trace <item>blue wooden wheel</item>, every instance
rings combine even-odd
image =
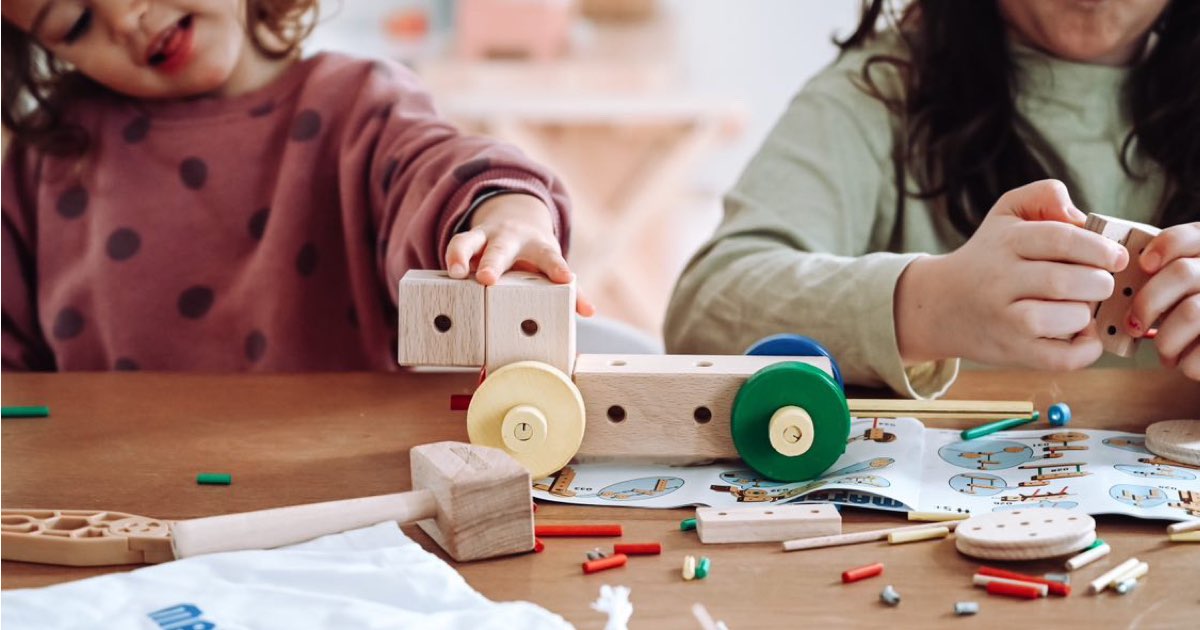
[[[844,381],[837,362],[827,349],[814,339],[802,335],[787,333],[783,333],[766,337],[753,344],[746,350],[745,354],[755,356],[793,356],[814,357],[823,356],[830,360],[833,377],[839,387],[844,393]]]

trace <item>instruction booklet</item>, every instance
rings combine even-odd
[[[767,480],[738,462],[682,467],[604,463],[574,464],[549,477],[534,481],[534,498],[576,504],[668,508],[696,505],[723,507],[744,503],[826,502],[887,510],[977,513],[1035,507],[1077,509],[1090,514],[1123,514],[1141,518],[1179,520],[1200,516],[1200,469],[1161,458],[1147,451],[1143,434],[1098,430],[1069,430],[1053,428],[1001,432],[964,442],[958,430],[928,429],[916,418],[853,420],[847,450],[825,474],[808,482],[784,483]]]

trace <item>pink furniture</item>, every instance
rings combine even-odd
[[[457,5],[456,34],[459,53],[466,58],[480,58],[496,56],[511,57],[526,57],[539,60],[551,59],[560,55],[567,49],[574,0],[460,0]]]

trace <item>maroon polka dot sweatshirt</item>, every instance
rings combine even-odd
[[[87,100],[70,115],[90,134],[90,150],[84,158],[62,159],[14,145],[3,163],[3,367],[15,370],[102,370],[119,369],[231,371],[395,370],[397,282],[408,268],[439,268],[448,242],[480,197],[507,191],[537,195],[551,210],[564,250],[568,239],[567,199],[559,180],[515,149],[487,139],[463,136],[438,116],[412,73],[398,65],[325,54],[298,63],[261,91],[233,98],[155,103],[107,96]]]

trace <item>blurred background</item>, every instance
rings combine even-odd
[[[468,131],[491,135],[516,145],[563,177],[576,209],[570,260],[583,289],[605,317],[624,322],[657,338],[674,279],[721,219],[721,195],[732,185],[794,93],[837,55],[832,36],[844,37],[855,27],[860,2],[854,0],[321,0],[322,17],[307,51],[334,50],[400,60],[417,70],[431,90],[440,113]]]

